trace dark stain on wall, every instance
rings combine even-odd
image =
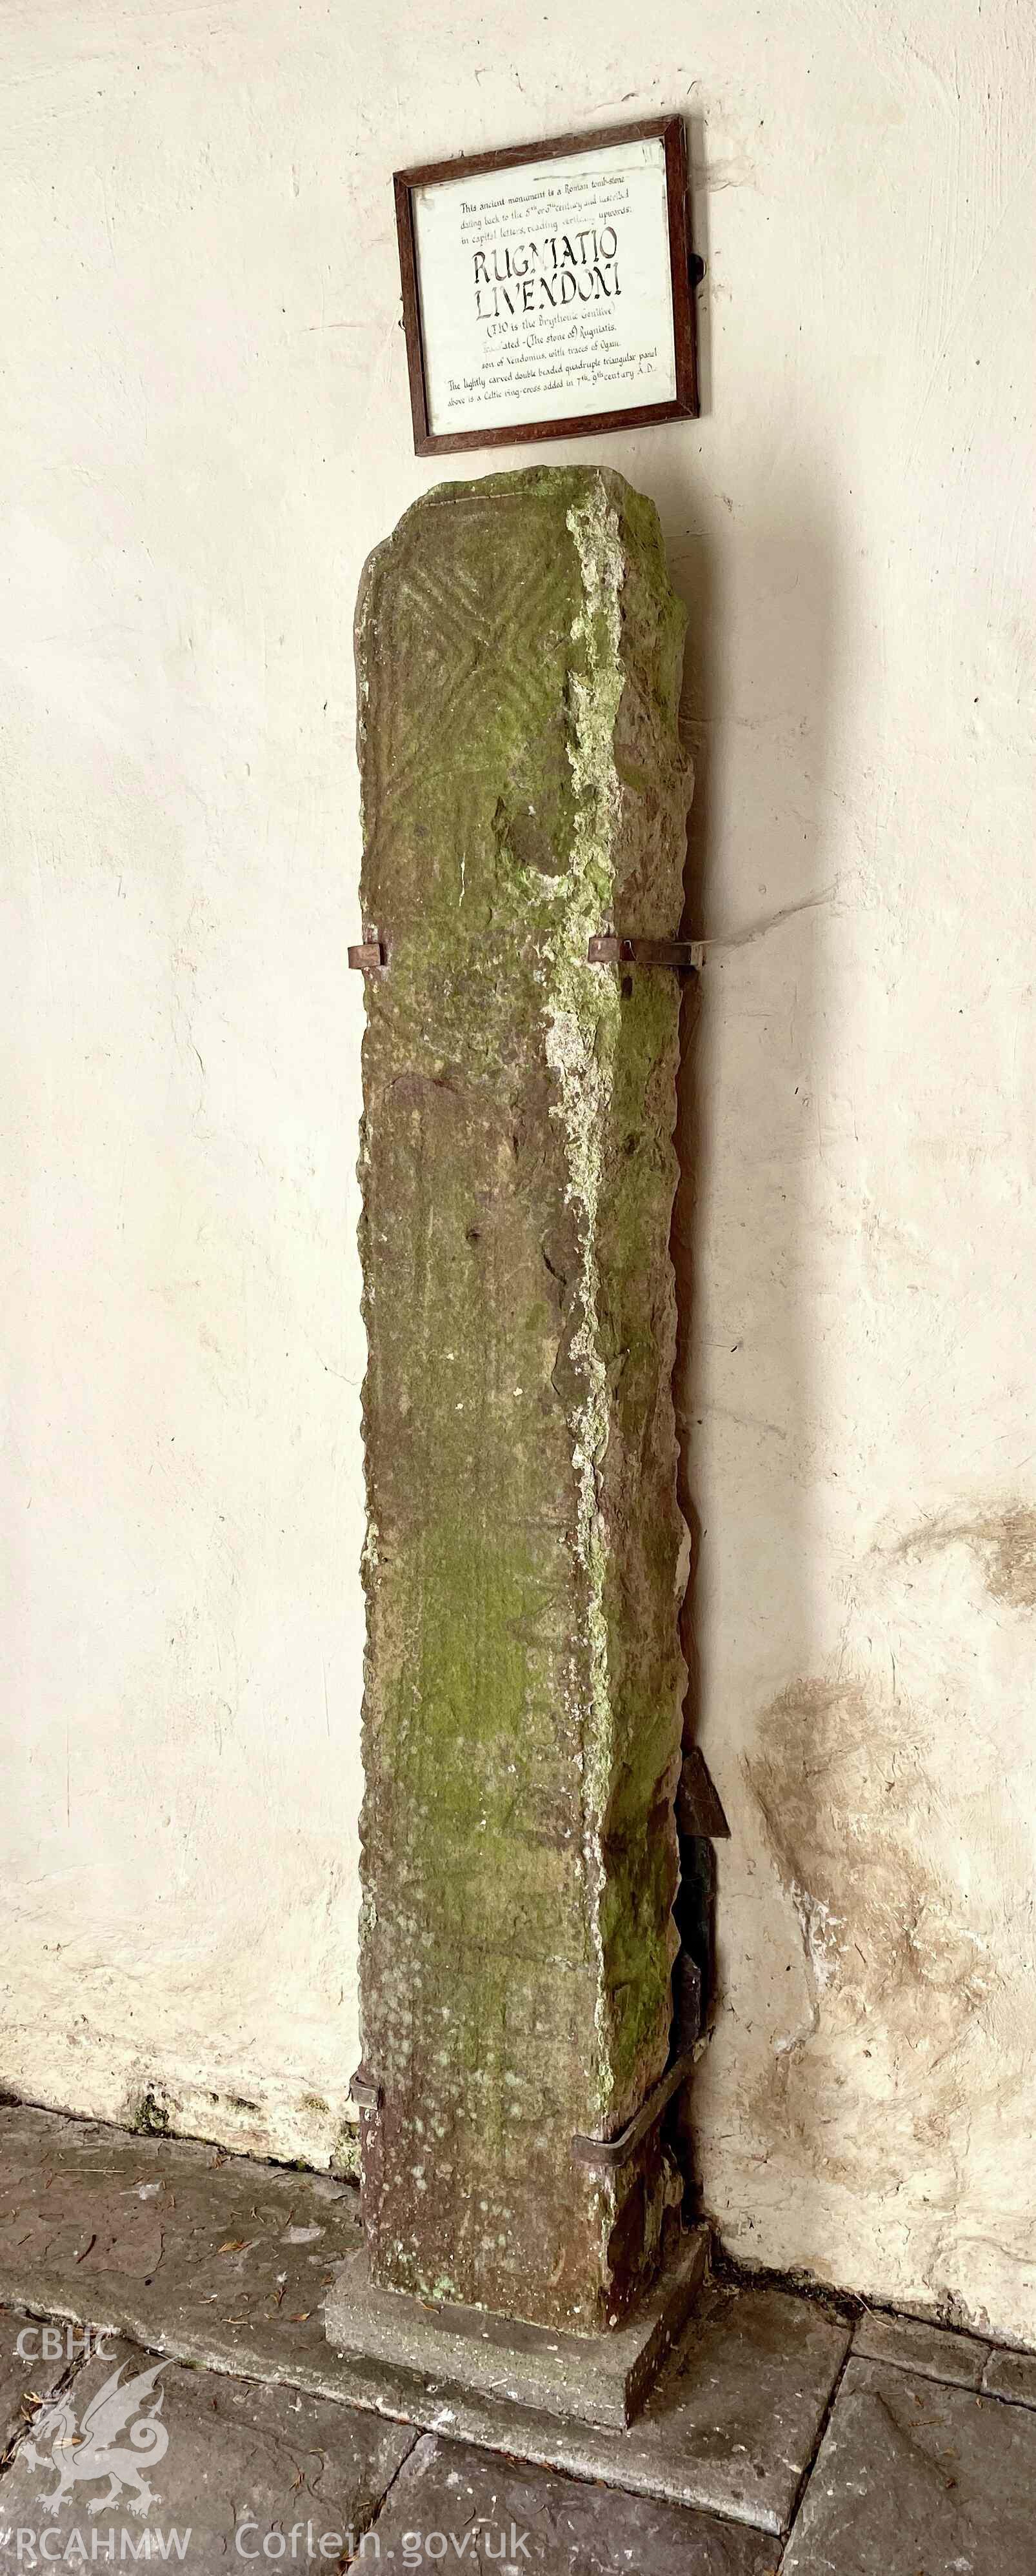
[[[943,1516],[908,1533],[899,1543],[895,1552],[901,1559],[930,1556],[960,1543],[970,1546],[979,1558],[988,1590],[993,1597],[1018,1610],[1036,1610],[1036,1507],[1013,1501],[966,1518]]]
[[[762,2162],[779,2145],[826,2177],[858,2191],[893,2190],[913,2176],[928,2154],[951,2147],[965,2110],[960,2044],[990,2001],[997,1973],[983,1934],[982,1896],[973,1908],[954,1878],[937,1867],[941,1789],[930,1770],[931,1720],[899,1698],[883,1698],[857,1681],[804,1677],[789,1685],[760,1715],[757,1748],[744,1765],[770,1855],[799,1922],[801,1974],[788,1964],[788,2008],[772,2035],[770,2064],[746,2097],[745,2110]]]

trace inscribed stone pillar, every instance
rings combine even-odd
[[[685,617],[668,583],[655,509],[613,472],[565,467],[442,486],[418,502],[366,565],[357,618],[365,937],[383,941],[388,963],[366,979],[361,1240],[369,1356],[364,1408],[368,1500],[361,1995],[364,2074],[380,2098],[362,2117],[363,2198],[373,2280],[431,2301],[462,2300],[549,2325],[602,2326],[624,2313],[655,2265],[671,2173],[656,2132],[614,2176],[573,2158],[573,2133],[617,2134],[666,2066],[670,2026],[682,1665],[676,1619],[684,1562],[671,1388],[675,1317],[668,1239],[676,1166],[672,1139],[679,989],[675,974],[587,963],[587,940],[603,931],[671,938],[679,928],[687,780],[675,726]]]

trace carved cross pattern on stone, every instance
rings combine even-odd
[[[549,654],[542,649],[546,638],[561,634],[568,597],[559,564],[531,559],[505,580],[498,555],[494,560],[494,519],[483,511],[485,557],[481,564],[473,545],[471,565],[451,563],[448,529],[399,583],[395,598],[386,607],[386,648],[409,663],[412,686],[385,715],[372,748],[384,804],[382,824],[406,795],[440,729],[452,727],[463,710],[463,731],[502,711],[531,731],[541,718],[551,679]]]

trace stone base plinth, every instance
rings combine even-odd
[[[365,2247],[342,2263],[324,2310],[327,2338],[337,2352],[416,2372],[463,2394],[478,2394],[586,2424],[620,2430],[636,2418],[667,2355],[686,2324],[707,2269],[709,2230],[699,2227],[681,2238],[677,2253],[633,2313],[617,2329],[586,2334],[531,2325],[478,2308],[456,2304],[430,2307],[409,2294],[378,2288],[371,2283]]]

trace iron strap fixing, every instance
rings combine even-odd
[[[689,2048],[678,2055],[649,2093],[639,2110],[614,2139],[603,2139],[591,2134],[576,2134],[572,2140],[572,2155],[577,2162],[598,2170],[611,2171],[625,2163],[656,2123],[675,2094],[689,2078],[694,2066],[694,2050]],[[359,2068],[351,2079],[349,2090],[352,2099],[360,2110],[372,2115],[380,2111],[384,2098],[382,2086],[372,2079],[365,2068]]]
[[[672,969],[681,973],[698,973],[703,963],[703,943],[697,942],[602,933],[590,937],[588,944],[587,962],[595,964],[631,964],[635,966]]]
[[[588,941],[587,962],[592,964],[633,966],[670,969],[683,974],[700,972],[704,953],[703,943],[602,933],[592,936]],[[370,973],[384,969],[387,963],[387,947],[383,939],[374,936],[347,947],[349,969]]]
[[[681,2052],[671,2063],[659,2081],[650,2091],[640,2109],[613,2139],[602,2139],[593,2135],[577,2134],[572,2138],[572,2155],[577,2162],[599,2170],[611,2171],[625,2163],[658,2120],[669,2102],[690,2076],[694,2063],[694,2053],[693,2049]]]

